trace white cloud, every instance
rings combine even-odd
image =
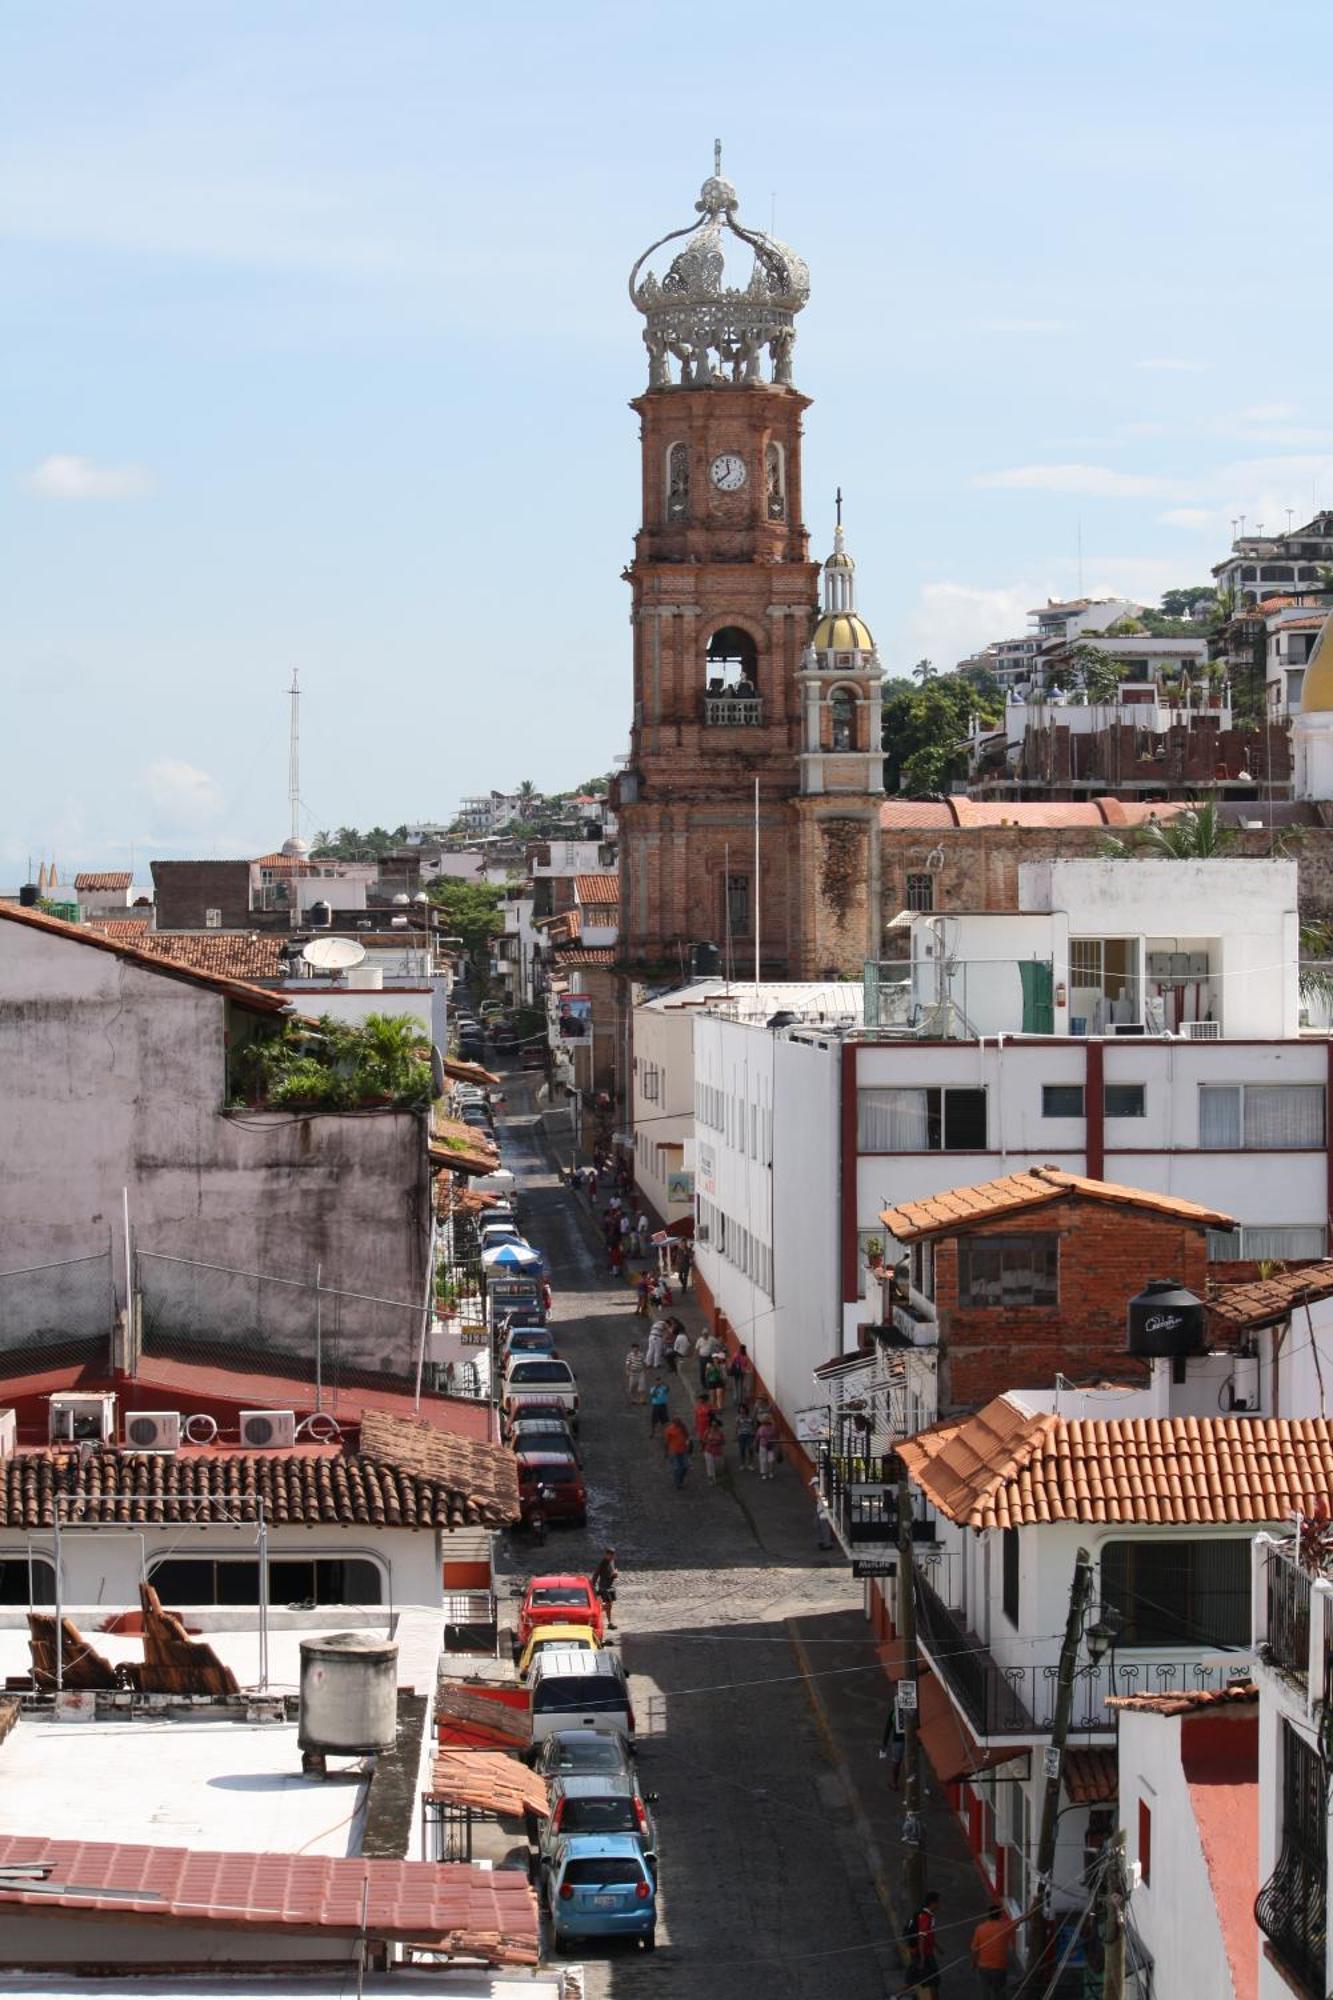
[[[1155,517],[1160,524],[1187,529],[1199,528],[1220,520],[1221,517],[1215,509],[1196,507],[1180,507],[1167,510]]]
[[[1285,423],[1295,418],[1299,413],[1296,404],[1276,402],[1265,404],[1258,404],[1242,410],[1238,413],[1239,422],[1249,424]]]
[[[1020,466],[977,476],[972,483],[980,487],[1051,492],[1098,497],[1139,498],[1169,490],[1166,482],[1152,476],[1119,472],[1109,467],[1079,463]]]
[[[146,469],[136,464],[98,465],[86,457],[75,454],[52,454],[43,459],[29,474],[27,482],[31,490],[44,497],[63,500],[112,500],[139,497],[151,490],[152,481]]]
[[[980,321],[979,331],[996,334],[1020,336],[1043,336],[1064,334],[1071,330],[1068,322],[1051,319],[1032,319],[999,317]]]
[[[1182,357],[1159,356],[1143,358],[1135,365],[1142,370],[1156,372],[1181,373],[1202,373],[1205,364],[1196,360]]]
[[[1023,588],[983,588],[943,581],[923,584],[918,602],[905,622],[903,640],[904,658],[929,657],[939,669],[948,669],[998,638],[1020,636],[1027,628],[1027,611],[1049,592]]]
[[[224,808],[224,797],[220,786],[210,774],[182,760],[158,759],[149,764],[142,773],[142,783],[154,810],[155,827],[164,832],[191,829],[196,830],[216,823]]]

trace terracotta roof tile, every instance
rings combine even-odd
[[[556,966],[575,969],[580,967],[611,966],[616,962],[616,949],[610,946],[596,947],[573,946],[555,951]]]
[[[1174,1419],[1070,1419],[1032,1411],[1013,1394],[997,1399],[966,1420],[922,1433],[899,1447],[910,1476],[948,1519],[978,1529],[1065,1521],[1089,1523],[1242,1524],[1280,1523],[1333,1491],[1333,1422],[1323,1419],[1178,1418]]]
[[[149,913],[143,912],[136,915],[127,913],[124,917],[92,917],[87,920],[87,927],[108,938],[131,944],[142,944],[151,927]]]
[[[1258,1703],[1258,1687],[1250,1680],[1240,1679],[1218,1689],[1181,1690],[1156,1694],[1108,1697],[1106,1705],[1114,1708],[1169,1716],[1176,1716],[1221,1705]]]
[[[436,1487],[465,1495],[470,1506],[491,1526],[505,1525],[519,1517],[518,1486],[515,1455],[505,1446],[449,1434],[427,1421],[368,1409],[361,1421],[360,1442],[362,1454]]]
[[[1062,1776],[1065,1793],[1072,1805],[1097,1805],[1115,1801],[1118,1795],[1118,1755],[1114,1748],[1074,1748],[1065,1750],[1062,1766]]]
[[[1287,1317],[1306,1301],[1318,1301],[1333,1295],[1333,1262],[1324,1262],[1300,1267],[1248,1283],[1223,1286],[1208,1299],[1211,1318],[1230,1332],[1240,1332],[1269,1325]]]
[[[1074,1197],[1167,1215],[1200,1228],[1230,1229],[1235,1225],[1232,1217],[1179,1198],[1071,1174],[1050,1166],[1035,1166],[1030,1169],[969,1186],[951,1189],[883,1211],[880,1219],[901,1244],[957,1231],[961,1228]]]
[[[503,1964],[534,1964],[538,1957],[536,1898],[521,1871],[400,1860],[321,1857],[273,1853],[223,1853],[184,1848],[150,1847],[0,1835],[0,1866],[38,1863],[51,1869],[50,1881],[0,1891],[0,1906],[16,1903],[55,1913],[73,1909],[142,1917],[156,1922],[243,1929],[283,1929],[357,1937],[364,1917],[370,1937],[417,1942]]]
[[[454,1058],[444,1058],[443,1067],[445,1075],[455,1080],[476,1085],[485,1088],[499,1088],[503,1079],[478,1064],[470,1063]]]
[[[93,871],[76,873],[74,885],[76,892],[115,892],[129,890],[133,880],[132,871]]]
[[[496,1171],[500,1164],[499,1151],[484,1134],[464,1121],[447,1118],[435,1107],[431,1117],[429,1152],[432,1168],[447,1167],[462,1173],[485,1175]]]
[[[90,926],[70,924],[32,909],[0,902],[0,921],[23,925],[89,948],[110,953],[151,972],[213,989],[253,1012],[288,1013],[290,1004],[284,995],[197,967],[173,963],[148,949],[146,941],[130,943],[110,936]]]
[[[541,1818],[549,1814],[546,1782],[514,1757],[498,1749],[470,1749],[455,1747],[442,1749],[435,1755],[431,1785],[424,1796],[516,1818],[529,1811]]]
[[[617,906],[620,900],[619,873],[578,875],[574,879],[574,891],[577,899],[585,908],[593,906],[606,907]]]
[[[231,979],[250,980],[275,980],[282,975],[281,949],[284,939],[276,933],[210,931],[198,932],[153,932],[141,938],[142,949],[175,965],[181,965]]]

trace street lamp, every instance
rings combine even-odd
[[[1089,1659],[1094,1671],[1099,1670],[1104,1659],[1110,1656],[1109,1680],[1109,1695],[1114,1696],[1114,1649],[1125,1620],[1113,1605],[1102,1604],[1097,1620],[1086,1627],[1085,1636]]]

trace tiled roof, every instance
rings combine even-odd
[[[371,1938],[411,1941],[500,1963],[531,1964],[537,1961],[538,1925],[534,1895],[522,1871],[400,1860],[226,1852],[4,1835],[0,1837],[0,1868],[35,1864],[50,1868],[50,1880],[0,1890],[0,1909],[17,1903],[45,1911],[86,1910],[169,1923],[250,1930],[281,1929],[358,1937],[364,1929]]]
[[[453,1477],[387,1461],[365,1443],[367,1426],[397,1421],[368,1411],[362,1425],[363,1450],[355,1455],[307,1447],[279,1453],[258,1454],[203,1449],[170,1455],[106,1451],[85,1461],[47,1451],[20,1452],[0,1464],[0,1527],[44,1530],[53,1524],[55,1495],[62,1496],[62,1521],[95,1525],[189,1522],[215,1518],[219,1501],[242,1519],[257,1519],[259,1500],[270,1524],[388,1527],[417,1529],[495,1526],[513,1517],[504,1511],[504,1473],[489,1456],[501,1449],[471,1440],[440,1438],[440,1445],[456,1448]]]
[[[556,950],[555,960],[556,966],[575,969],[580,967],[611,966],[616,962],[616,952],[613,946],[587,947],[582,946]]]
[[[1151,818],[1168,819],[1189,808],[1186,801],[1135,802],[1103,797],[1090,800],[1047,801],[1031,800],[974,800],[960,795],[944,800],[888,799],[880,805],[880,825],[887,831],[910,831],[955,828],[1076,829],[1139,824]]]
[[[486,1684],[441,1680],[436,1687],[435,1712],[442,1743],[465,1741],[478,1745],[526,1750],[532,1743],[531,1715],[527,1707],[517,1707],[485,1691]]]
[[[312,860],[275,851],[255,858],[251,865],[262,868],[272,874],[294,876],[305,876],[317,874],[320,868]]]
[[[1030,1525],[1048,1522],[1171,1524],[1277,1524],[1333,1491],[1333,1422],[1324,1419],[1144,1418],[1074,1420],[1030,1411],[1017,1394],[997,1399],[967,1419],[919,1434],[898,1447],[910,1475],[947,1518],[976,1529]]]
[[[1223,1705],[1247,1705],[1258,1701],[1258,1687],[1251,1681],[1241,1679],[1215,1690],[1204,1689],[1110,1697],[1105,1705],[1115,1708],[1173,1717]]]
[[[443,1058],[443,1068],[446,1076],[458,1081],[474,1084],[484,1088],[499,1088],[502,1078],[479,1065],[454,1058]]]
[[[76,892],[113,892],[127,890],[132,886],[132,871],[94,871],[77,873],[74,884]]]
[[[228,979],[263,980],[280,978],[282,971],[282,936],[277,933],[205,931],[201,932],[151,932],[142,939],[142,949],[173,964],[208,972]]]
[[[586,907],[595,906],[610,907],[618,905],[620,898],[619,873],[577,875],[574,879],[574,890],[579,903]]]
[[[1176,1197],[1076,1175],[1048,1166],[1035,1167],[978,1184],[948,1190],[883,1211],[880,1219],[901,1244],[929,1237],[951,1234],[1044,1205],[1075,1198],[1147,1211],[1204,1229],[1233,1229],[1233,1217]]]
[[[1300,1267],[1248,1283],[1223,1286],[1207,1300],[1212,1319],[1233,1333],[1267,1326],[1287,1317],[1307,1301],[1314,1302],[1333,1295],[1333,1261]]]
[[[447,1434],[427,1421],[368,1409],[361,1420],[360,1443],[362,1454],[440,1488],[466,1495],[470,1505],[487,1525],[500,1526],[517,1519],[519,1511],[517,1472],[513,1453],[502,1445]]]
[[[58,938],[112,954],[153,973],[210,988],[251,1011],[275,1014],[289,1012],[289,1002],[282,994],[192,966],[173,964],[147,948],[147,942],[131,943],[106,935],[90,926],[70,924],[33,909],[0,903],[0,920],[47,932]]]
[[[510,1817],[522,1817],[525,1811],[544,1818],[550,1813],[545,1781],[514,1757],[500,1750],[454,1748],[441,1749],[435,1756],[431,1786],[424,1796]]]
[[[1065,1750],[1061,1770],[1064,1789],[1071,1804],[1092,1806],[1115,1801],[1118,1795],[1118,1756],[1114,1748],[1073,1748]]]
[[[477,1129],[463,1121],[448,1119],[436,1109],[432,1111],[429,1147],[430,1163],[435,1168],[448,1167],[457,1172],[485,1175],[495,1171],[500,1165],[500,1153]]]
[[[87,927],[110,939],[131,944],[142,944],[150,931],[150,917],[146,911],[137,915],[127,914],[122,917],[92,917],[87,920]]]

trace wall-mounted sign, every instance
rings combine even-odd
[[[895,1557],[884,1559],[855,1559],[852,1564],[852,1574],[855,1579],[894,1579],[897,1575],[897,1562]]]
[[[666,1184],[667,1199],[669,1203],[687,1204],[693,1202],[695,1177],[692,1169],[678,1169],[668,1173]]]

